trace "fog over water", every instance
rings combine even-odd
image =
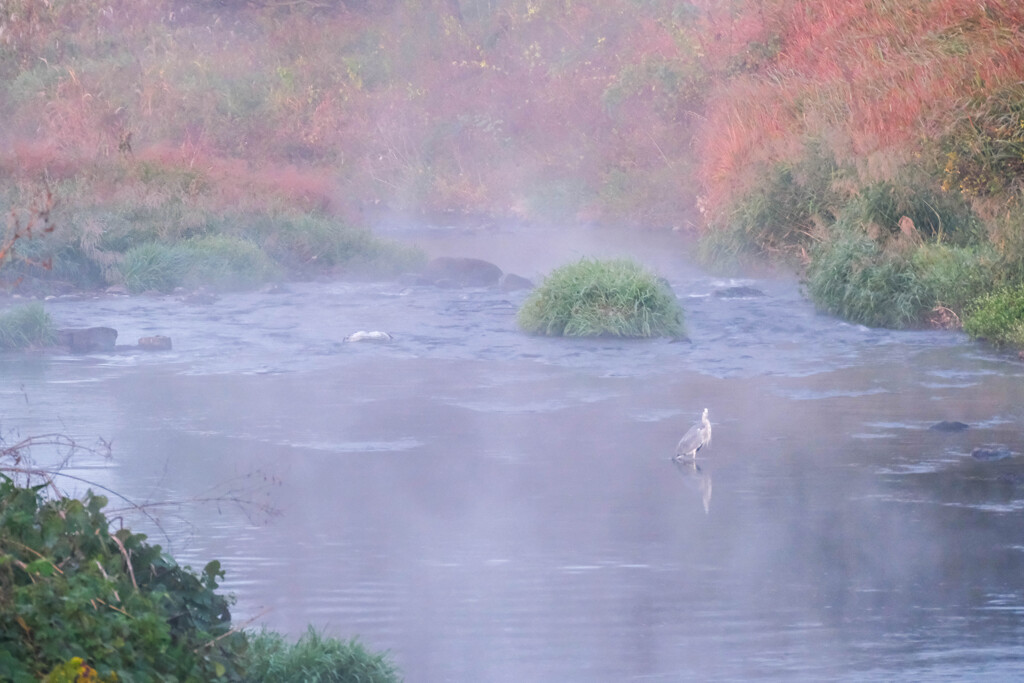
[[[231,294],[208,306],[189,306],[174,297],[108,297],[46,304],[59,326],[112,325],[126,342],[151,334],[171,335],[175,350],[166,354],[0,357],[0,412],[4,433],[66,432],[88,443],[101,436],[114,442],[112,464],[79,459],[73,472],[140,501],[240,494],[275,506],[282,514],[272,518],[222,502],[165,511],[165,536],[144,519],[131,522],[193,568],[219,558],[228,574],[222,588],[237,595],[233,616],[297,635],[309,625],[392,652],[408,681],[1003,680],[1024,676],[1024,365],[955,333],[875,331],[816,314],[793,277],[718,279],[691,265],[674,236],[606,236],[591,231],[482,231],[394,227],[390,234],[421,244],[433,254],[479,256],[536,281],[551,268],[584,256],[635,256],[667,278],[685,308],[690,342],[550,339],[525,336],[514,323],[525,293],[342,282],[295,283],[282,293]],[[700,452],[699,469],[671,462],[676,442],[707,407],[714,427],[712,444]],[[1003,444],[1015,455],[993,463],[974,460],[970,450],[984,444]],[[388,344],[345,344],[346,334],[378,328],[395,336]],[[765,296],[729,298],[714,294],[735,285],[758,288]],[[955,434],[928,429],[940,420],[960,420],[971,427]]]

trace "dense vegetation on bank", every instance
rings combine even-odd
[[[92,681],[111,683],[118,681],[358,681],[394,683],[400,676],[387,656],[369,652],[356,641],[344,642],[321,636],[312,630],[293,644],[273,632],[247,633],[232,626],[229,608],[231,599],[215,592],[224,573],[217,561],[209,562],[200,573],[181,566],[144,536],[122,528],[114,530],[104,511],[108,499],[90,492],[80,499],[52,493],[51,484],[19,485],[6,474],[23,478],[26,469],[17,449],[0,448],[0,679],[14,683]]]
[[[1,203],[22,205],[45,175],[60,201],[57,222],[70,228],[48,238],[56,279],[92,283],[128,282],[150,262],[168,270],[205,252],[216,263],[154,278],[160,287],[189,282],[234,267],[268,276],[318,267],[324,254],[323,236],[409,215],[438,221],[483,220],[586,221],[700,231],[704,258],[722,268],[765,256],[806,272],[808,295],[823,309],[870,325],[956,324],[971,317],[977,297],[1024,282],[1024,221],[1021,203],[1024,163],[1024,5],[1008,0],[880,0],[837,4],[801,0],[607,1],[598,5],[560,0],[327,0],[283,3],[272,0],[110,0],[101,3],[12,0],[0,8],[0,111],[5,121],[0,157]],[[348,270],[344,257],[330,267]]]

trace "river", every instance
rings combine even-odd
[[[692,265],[672,236],[644,239],[579,231],[395,229],[390,233],[440,254],[478,256],[537,281],[554,266],[585,256],[639,258],[668,279],[684,307],[690,341],[537,339],[517,331],[514,316],[526,293],[331,281],[291,283],[282,292],[229,294],[210,305],[188,305],[176,297],[91,297],[52,300],[46,307],[60,326],[111,325],[125,342],[157,333],[173,337],[170,353],[0,356],[0,427],[7,436],[60,431],[88,444],[102,437],[113,444],[110,463],[85,454],[72,460],[68,472],[141,502],[178,502],[154,509],[160,524],[135,516],[130,524],[195,568],[219,558],[227,573],[222,589],[237,596],[233,617],[298,636],[308,625],[392,654],[409,682],[467,681],[1000,680],[1024,678],[1024,365],[953,332],[871,330],[815,313],[792,277],[716,278]],[[714,435],[695,467],[671,461],[676,441],[708,407]],[[1015,456],[995,463],[974,460],[971,449],[1001,443]],[[343,343],[355,330],[387,330],[392,343]],[[716,296],[736,285],[757,288],[764,296]],[[942,419],[971,425],[958,433],[928,429]]]

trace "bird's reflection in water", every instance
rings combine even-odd
[[[705,514],[709,513],[712,490],[712,477],[710,471],[698,465],[695,459],[683,459],[673,458],[672,461],[686,483],[688,487],[699,490]]]

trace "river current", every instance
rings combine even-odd
[[[585,256],[638,258],[667,279],[684,307],[689,341],[537,338],[518,332],[514,316],[527,293],[334,281],[291,283],[278,292],[226,294],[212,304],[191,305],[174,296],[61,298],[45,304],[59,326],[114,326],[122,343],[158,333],[172,337],[174,349],[166,353],[0,356],[0,428],[7,439],[52,431],[113,444],[110,462],[85,454],[72,459],[67,472],[141,503],[167,503],[128,523],[196,569],[218,558],[227,572],[221,589],[235,594],[234,620],[298,635],[310,624],[328,634],[390,652],[410,683],[444,681],[1008,680],[1024,676],[1024,364],[953,332],[872,330],[817,314],[792,277],[717,278],[693,266],[671,235],[654,239],[522,229],[515,232],[396,228],[390,233],[440,254],[482,257],[537,281],[553,267]],[[708,407],[714,435],[695,465],[672,462],[675,443]],[[1013,457],[986,463],[970,457],[974,446],[1003,445]],[[386,330],[391,343],[342,341],[356,330]],[[958,433],[929,429],[942,420],[970,425]]]

